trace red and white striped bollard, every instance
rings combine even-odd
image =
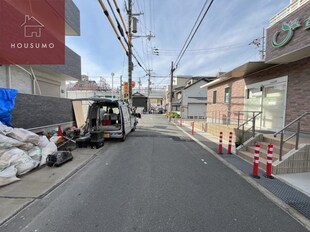
[[[275,178],[272,175],[272,165],[273,149],[273,145],[271,144],[268,145],[267,155],[267,159],[266,170],[265,177],[272,179]]]
[[[254,160],[253,167],[253,177],[258,179],[261,177],[258,174],[259,167],[259,163],[260,149],[260,145],[257,143],[255,146]]]
[[[230,132],[229,135],[229,139],[228,150],[228,154],[232,154],[232,132]]]
[[[223,132],[220,132],[219,143],[219,152],[217,153],[222,154],[223,154],[223,143],[222,145],[223,141]]]
[[[194,122],[191,123],[192,127],[192,134],[193,136],[195,132],[194,129]]]

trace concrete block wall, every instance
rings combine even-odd
[[[293,150],[283,156],[283,160],[281,161],[277,161],[273,163],[273,174],[280,174],[295,173],[310,172],[310,145],[304,144],[300,146],[299,150]]]
[[[75,119],[73,111],[72,102],[70,99],[51,97],[40,96],[36,95],[24,94],[19,93],[16,98],[15,105],[12,115],[12,123],[13,127],[23,128],[27,129],[45,126],[74,121]]]

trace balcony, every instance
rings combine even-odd
[[[65,3],[65,29],[66,35],[71,36],[79,36],[80,34],[80,12],[79,10],[72,0],[66,0]]]
[[[40,72],[41,76],[46,76],[50,78],[55,77],[58,79],[66,80],[67,81],[71,80],[78,81],[76,80],[81,80],[81,57],[72,50],[66,46],[65,51],[65,64],[63,65],[36,65],[32,66],[36,71]]]
[[[291,4],[289,5],[284,9],[271,18],[269,27],[277,23],[278,22],[282,19],[283,19],[287,16],[295,11],[305,4],[310,1],[310,0],[293,0]]]

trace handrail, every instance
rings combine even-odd
[[[252,137],[255,137],[255,126],[256,122],[255,124],[256,117],[258,117],[261,113],[262,115],[262,111],[253,111],[252,114],[253,112],[253,116],[242,124],[240,126],[239,124],[237,129],[240,130],[241,126],[242,128],[242,141],[244,137],[244,127],[248,122],[252,121],[252,125],[247,131],[251,130],[252,128]]]
[[[263,112],[260,111],[250,111],[253,112],[253,113],[253,117],[249,119],[242,124],[238,126],[238,130],[241,126],[243,126],[249,122],[250,121],[254,119],[252,118],[255,118]],[[258,115],[254,115],[256,112],[257,114]]]
[[[258,113],[261,111],[239,111],[221,110],[215,110],[211,111],[207,111],[206,114],[206,119],[212,119],[212,123],[219,121],[220,122],[222,122],[228,124],[232,124],[233,120],[237,124],[238,128],[242,120],[243,123],[243,119],[246,115],[246,119],[248,119],[250,113]],[[222,115],[222,120],[221,118]]]
[[[306,112],[300,116],[287,125],[282,129],[274,134],[273,136],[275,137],[279,134],[281,134],[280,143],[279,159],[280,161],[282,160],[283,146],[285,142],[286,142],[295,136],[296,136],[295,148],[296,150],[298,149],[299,141],[300,127],[300,123],[301,119],[305,117],[306,115],[310,115],[310,112]],[[295,133],[290,136],[286,139],[284,141],[284,132],[287,128],[296,123],[297,121],[297,129]]]
[[[282,129],[274,134],[274,137],[276,137],[276,135],[277,135],[286,129],[297,121],[304,117],[305,116],[309,114],[310,114],[310,112],[306,112],[300,116],[287,125]]]

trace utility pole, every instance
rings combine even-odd
[[[113,78],[115,74],[113,72],[111,73],[112,81],[112,100],[114,100],[114,78]]]
[[[148,99],[148,111],[152,110],[151,109],[150,95],[151,93],[151,70],[147,70],[148,82],[148,91],[147,95]]]
[[[170,112],[172,112],[172,103],[173,95],[172,97],[173,93],[173,74],[175,70],[173,63],[173,62],[172,60],[171,67],[171,73],[170,88]]]
[[[122,75],[120,75],[120,100],[123,100],[123,96],[122,89],[123,86],[122,81]]]
[[[132,59],[132,23],[131,25],[132,19],[132,0],[128,0],[128,38],[128,90],[129,88],[128,96],[128,100],[130,105],[132,102],[132,72],[133,68]]]
[[[265,28],[263,28],[263,32],[262,43],[261,56],[261,60],[265,60]]]
[[[140,94],[141,92],[141,83],[142,85],[141,81],[141,77],[139,77],[139,79],[138,86],[139,84],[138,90]]]
[[[255,39],[250,43],[248,44],[250,45],[252,44],[256,46],[260,55],[261,60],[263,61],[265,58],[265,30],[263,27],[263,36],[260,38]]]

